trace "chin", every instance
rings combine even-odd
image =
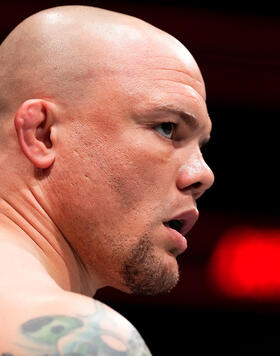
[[[169,293],[177,284],[179,280],[179,273],[177,261],[174,256],[169,256],[166,258],[158,257],[154,255],[141,261],[137,260],[137,258],[129,261],[125,266],[123,273],[123,278],[126,286],[130,293],[137,295],[157,295]]]
[[[153,296],[165,294],[169,293],[176,286],[178,282],[179,278],[176,274],[176,276],[172,275],[174,276],[169,276],[158,279],[154,279],[154,281],[148,280],[150,281],[141,280],[138,284],[134,279],[133,284],[130,285],[130,290],[132,294],[136,295],[149,296]]]

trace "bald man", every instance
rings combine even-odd
[[[110,308],[92,298],[98,289],[109,285],[124,292],[146,295],[154,295],[169,291],[176,285],[179,275],[176,257],[187,249],[186,235],[198,218],[196,200],[213,184],[213,174],[202,157],[201,146],[209,140],[211,125],[205,102],[205,87],[197,64],[186,48],[170,35],[136,18],[92,7],[78,6],[65,6],[42,11],[28,18],[16,27],[0,46],[0,301],[0,356],[61,355],[150,355],[150,351],[137,331],[126,319]]]

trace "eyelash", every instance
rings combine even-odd
[[[153,128],[156,130],[156,128],[157,128],[164,125],[166,126],[167,125],[171,125],[172,127],[172,135],[171,137],[167,137],[163,134],[159,133],[161,136],[169,140],[174,140],[174,136],[176,132],[176,127],[177,129],[178,124],[170,121],[168,122],[162,122],[154,126]]]

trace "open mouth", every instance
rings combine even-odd
[[[179,215],[175,215],[172,219],[163,222],[164,226],[165,226],[176,231],[185,237],[197,221],[199,214],[197,209],[196,208],[192,208],[192,209],[187,210]]]
[[[179,232],[180,233],[182,228],[184,224],[184,221],[182,220],[170,220],[166,222],[164,222],[164,225],[173,229]]]

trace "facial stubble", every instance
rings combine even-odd
[[[168,293],[171,289],[173,289],[178,282],[179,276],[178,269],[176,272],[172,269],[163,261],[161,257],[157,255],[153,246],[148,236],[145,234],[131,250],[124,263],[122,271],[122,276],[126,285],[133,294],[140,295],[156,295],[164,293]]]

